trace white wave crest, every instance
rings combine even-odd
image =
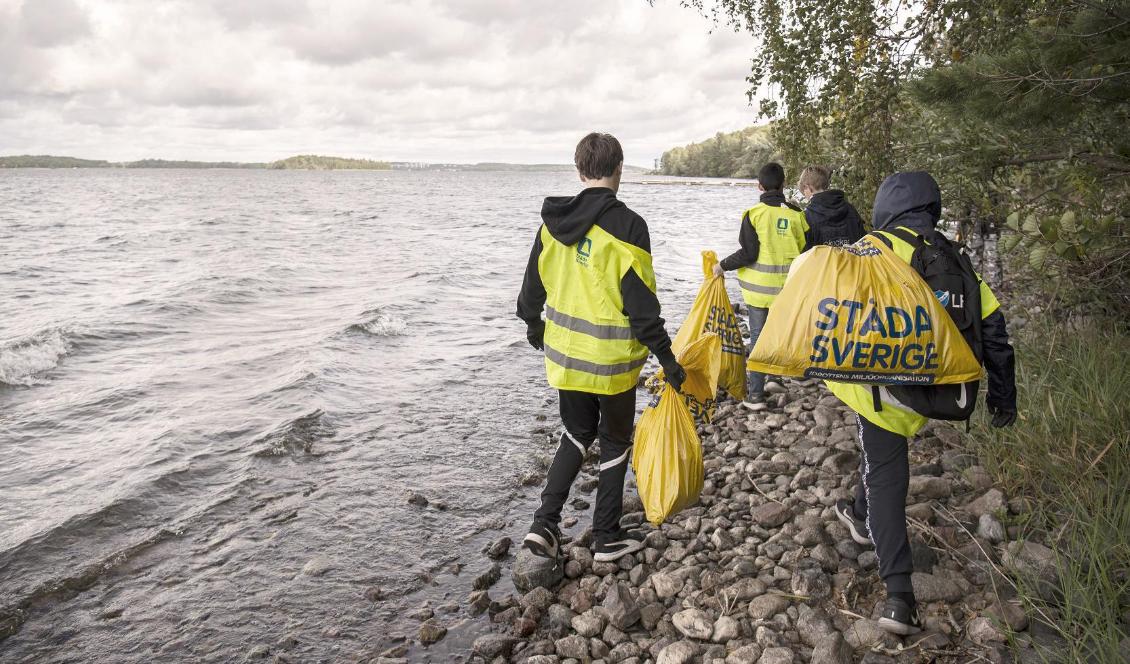
[[[407,331],[407,326],[404,320],[386,313],[379,313],[368,321],[355,325],[354,328],[371,335],[384,337],[405,335]]]
[[[63,331],[58,328],[42,331],[28,337],[11,342],[0,347],[0,382],[8,385],[29,386],[43,382],[39,375],[55,367],[69,350],[70,344]]]

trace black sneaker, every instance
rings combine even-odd
[[[595,547],[594,562],[614,562],[623,556],[643,549],[644,545],[641,536],[637,533],[621,529],[619,533],[608,540],[596,542]]]
[[[558,558],[559,552],[561,535],[558,527],[539,521],[535,521],[523,541],[523,546],[538,556],[554,559]]]
[[[904,636],[916,634],[922,631],[922,626],[917,611],[917,605],[913,608],[905,601],[896,597],[888,597],[885,602],[881,617],[878,622],[880,627],[888,632]]]
[[[869,546],[873,545],[865,520],[857,518],[855,515],[852,501],[842,499],[837,501],[834,507],[835,512],[840,521],[848,528],[854,541],[860,545]]]

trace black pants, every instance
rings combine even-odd
[[[635,388],[617,395],[605,396],[576,391],[559,391],[561,417],[565,428],[556,453],[549,470],[545,488],[541,494],[542,504],[535,514],[535,519],[555,525],[559,523],[562,507],[567,499],[571,487],[581,468],[585,453],[598,436],[600,440],[600,461],[597,492],[593,521],[594,538],[601,542],[610,540],[618,534],[622,510],[623,488],[631,446],[635,411]]]
[[[856,492],[854,508],[857,517],[865,518],[879,563],[879,572],[888,592],[913,592],[911,581],[913,562],[908,538],[905,507],[909,480],[908,439],[874,424],[857,415],[861,458],[861,482]]]

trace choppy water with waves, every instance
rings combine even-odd
[[[406,613],[426,602],[452,611],[439,617],[453,632],[433,649],[409,648],[411,661],[452,661],[487,619],[471,619],[459,610],[475,575],[490,565],[478,549],[501,534],[521,539],[538,489],[518,486],[546,450],[546,431],[556,426],[556,401],[545,383],[542,365],[512,312],[543,195],[576,192],[572,174],[103,170],[0,170],[0,662],[152,662],[241,661],[259,645],[292,661],[358,661],[374,656],[417,629]],[[700,248],[734,249],[740,212],[757,201],[749,187],[657,186],[626,182],[619,196],[649,221],[662,300],[672,335],[698,289]],[[442,509],[407,504],[409,489],[447,505]]]

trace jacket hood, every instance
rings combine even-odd
[[[885,179],[879,187],[874,203],[872,224],[874,229],[881,230],[898,226],[904,226],[918,233],[926,233],[933,230],[941,215],[941,197],[939,185],[930,174],[924,171],[894,173]]]
[[[541,213],[542,219],[551,235],[560,242],[566,245],[574,244],[584,237],[599,218],[609,210],[625,205],[616,198],[615,192],[607,188],[596,187],[584,189],[574,197],[548,197],[544,200]]]
[[[846,225],[850,209],[842,190],[834,189],[814,194],[809,201],[805,211],[807,217],[811,220],[828,227],[837,227]]]

